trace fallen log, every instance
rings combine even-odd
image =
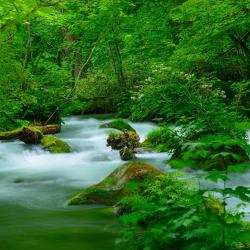
[[[26,128],[34,128],[40,130],[42,134],[46,135],[59,133],[61,129],[61,126],[57,124],[50,124],[52,125],[38,126],[30,126]],[[20,128],[15,130],[9,131],[0,131],[0,140],[11,140],[20,139],[22,132],[24,128]]]

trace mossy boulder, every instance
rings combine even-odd
[[[108,138],[107,141],[107,146],[109,146],[113,149],[120,150],[125,147],[129,148],[132,150],[139,147],[140,145],[140,137],[134,132],[128,131],[123,132],[125,133],[111,133]]]
[[[132,163],[127,163],[119,167],[115,170],[107,177],[104,180],[97,184],[89,187],[79,194],[73,197],[69,202],[70,205],[92,204],[115,205],[118,201],[128,193],[130,189],[130,183],[135,187],[137,183],[139,188],[139,184],[144,182],[144,181],[159,175],[163,174],[161,171],[150,165],[146,163],[140,162],[134,162]]]
[[[70,146],[67,143],[60,139],[54,136],[48,135],[45,135],[41,141],[41,144],[44,149],[52,153],[69,153],[71,150]]]
[[[42,138],[43,138],[43,134],[40,129],[38,129],[34,127],[24,127],[21,131],[19,135],[19,139],[27,144],[39,144]]]
[[[126,131],[136,132],[136,130],[130,126],[127,122],[122,119],[116,119],[116,120],[100,125],[100,128],[111,128],[119,130],[123,132]]]

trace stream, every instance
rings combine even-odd
[[[99,125],[110,120],[102,116],[92,117],[82,116],[64,118],[63,130],[58,136],[67,142],[72,148],[72,154],[51,154],[43,150],[38,146],[26,145],[19,141],[15,141],[6,143],[0,142],[0,242],[1,250],[57,250],[110,250],[114,249],[114,242],[122,227],[112,213],[112,209],[100,206],[67,206],[68,199],[86,187],[102,180],[116,168],[123,163],[120,159],[118,151],[113,151],[105,145],[109,129],[99,129]],[[163,170],[167,171],[171,169],[164,163],[170,156],[165,153],[142,152],[137,155],[138,159],[149,163]],[[152,130],[157,125],[145,123],[131,123],[143,140],[148,132]],[[242,185],[249,186],[250,173],[242,175],[234,175],[230,185]],[[244,211],[250,211],[250,206],[245,206]],[[237,201],[231,200],[231,206],[235,205]]]
[[[115,240],[121,227],[112,213],[112,209],[99,206],[67,206],[67,202],[70,197],[92,184],[99,182],[109,174],[117,167],[123,163],[120,159],[118,151],[113,151],[105,145],[109,129],[99,129],[99,125],[109,120],[101,120],[102,116],[95,118],[82,116],[65,118],[62,131],[58,136],[67,142],[72,148],[72,154],[51,154],[43,150],[38,146],[26,145],[20,141],[0,143],[0,242],[1,250],[29,250],[33,249],[40,250],[97,250],[114,249]],[[142,153],[138,155],[139,159],[153,164],[162,169],[166,165],[162,162],[170,157],[163,153]],[[156,126],[150,123],[131,123],[143,139],[149,131]]]

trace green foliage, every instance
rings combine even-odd
[[[179,181],[176,176],[166,175],[159,178],[156,182],[149,184],[148,188],[142,193],[133,195],[122,200],[119,204],[122,208],[123,214],[121,218],[122,222],[130,226],[123,233],[123,237],[117,241],[118,249],[214,249],[236,249],[232,246],[238,243],[245,245],[249,244],[249,230],[240,222],[242,214],[226,211],[220,201],[210,196],[204,196],[202,192],[193,188],[189,181]]]
[[[68,1],[0,0],[0,131],[9,130],[24,126],[30,123],[41,124],[52,122],[59,123],[62,115],[90,113],[118,112],[120,116],[136,121],[155,121],[164,127],[148,134],[147,143],[161,151],[169,151],[173,153],[171,165],[180,168],[188,166],[209,170],[218,169],[209,172],[207,178],[213,181],[227,181],[228,173],[245,171],[249,166],[249,147],[246,141],[246,132],[249,127],[250,60],[249,1],[217,0],[152,0],[106,0],[86,1],[74,0]],[[172,181],[166,177],[153,184],[149,184],[148,192],[127,197],[122,203],[129,213],[123,218],[134,225],[134,232],[129,231],[124,236],[124,242],[133,249],[231,249],[240,244],[244,250],[247,235],[240,222],[241,214],[224,212],[205,207],[211,200],[197,192],[190,191],[190,186],[177,181]],[[133,150],[139,146],[139,139],[134,130],[122,120],[116,120],[111,126],[117,129],[134,131],[121,134],[113,134],[109,136],[120,150],[124,145],[121,141],[127,140],[126,145]],[[243,187],[215,190],[225,198],[233,196],[246,200],[249,195],[248,189]],[[177,128],[174,131],[168,128],[170,123]]]
[[[160,152],[164,152],[174,150],[180,146],[180,137],[177,135],[178,134],[169,128],[158,128],[156,129],[155,129],[148,134],[147,137],[146,142],[145,140],[144,145],[155,148]]]
[[[246,141],[241,139],[233,139],[227,136],[213,135],[202,136],[198,141],[190,141],[182,144],[181,148],[178,148],[174,153],[172,159],[170,163],[173,167],[183,167],[183,166],[196,168],[209,169],[216,169],[225,170],[229,166],[237,164],[249,164],[249,156],[250,148]]]
[[[234,88],[235,94],[234,105],[235,105],[237,110],[241,112],[248,117],[250,116],[250,95],[250,81],[243,81],[245,82],[234,83],[232,86],[233,90]]]

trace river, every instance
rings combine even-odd
[[[81,206],[73,207],[67,205],[68,199],[89,185],[99,182],[116,168],[123,163],[120,159],[118,151],[113,151],[105,145],[109,129],[99,129],[99,125],[104,122],[104,116],[97,117],[80,116],[65,118],[62,131],[58,136],[70,144],[73,153],[67,154],[51,154],[43,150],[38,146],[26,145],[19,141],[15,141],[6,143],[0,142],[0,246],[1,250],[105,250],[114,250],[114,242],[121,228],[118,221],[114,216],[111,208],[96,206]],[[150,163],[163,170],[170,171],[169,167],[164,163],[170,156],[165,153],[142,152],[137,155],[138,159]],[[143,140],[148,132],[157,126],[150,123],[131,123]],[[240,175],[234,175],[228,185],[233,186],[240,185],[249,186],[250,173]],[[229,206],[234,207],[238,202],[232,199]],[[249,203],[244,209],[246,213],[250,211]],[[197,172],[187,173],[194,176]],[[105,122],[109,120],[106,117]]]
[[[87,206],[73,207],[67,206],[67,202],[70,197],[89,185],[99,182],[117,167],[122,164],[118,151],[113,151],[105,145],[109,129],[99,129],[99,125],[104,122],[100,117],[95,118],[83,116],[65,118],[62,131],[58,136],[68,142],[72,148],[72,154],[51,154],[43,150],[38,146],[26,145],[19,141],[0,143],[0,246],[1,250],[103,250],[114,250],[114,242],[121,227],[109,208],[98,206]],[[137,154],[139,159],[150,163],[162,169],[167,168],[163,162],[168,159],[168,155],[164,153],[148,153]],[[131,123],[143,140],[149,131],[156,126],[150,123]]]

